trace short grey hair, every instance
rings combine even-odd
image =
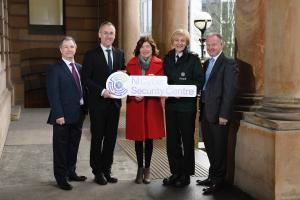
[[[101,24],[99,28],[99,32],[98,30],[99,34],[100,32],[102,28],[102,27],[107,26],[112,26],[116,31],[116,29],[113,23],[109,21],[106,21],[102,23]]]
[[[223,40],[223,38],[221,34],[217,32],[209,32],[206,37],[206,38],[214,36],[218,37],[222,42]]]
[[[77,45],[74,38],[70,36],[65,36],[61,41],[59,44],[59,48],[61,48],[64,42],[67,41],[74,41],[72,42],[76,45],[74,46],[77,47]]]

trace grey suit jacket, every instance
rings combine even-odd
[[[211,73],[207,83],[204,97],[205,99],[205,103],[206,117],[208,121],[214,123],[218,122],[220,116],[221,117],[230,120],[233,110],[234,101],[237,91],[237,86],[239,70],[236,62],[232,59],[226,57],[223,52],[222,52],[215,62]],[[204,77],[208,66],[208,60],[204,64]]]

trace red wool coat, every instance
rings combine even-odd
[[[126,139],[134,140],[138,141],[142,141],[146,139],[156,139],[161,138],[165,136],[164,119],[162,103],[160,97],[145,97],[142,101],[138,102],[134,96],[128,96],[126,103]],[[153,74],[154,75],[163,75],[162,60],[154,56],[153,56],[151,60],[150,65],[145,75]],[[138,61],[138,57],[133,57],[128,63],[126,68],[127,72],[131,75],[142,75],[142,71]]]

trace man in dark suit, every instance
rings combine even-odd
[[[226,57],[223,52],[223,46],[224,46],[221,35],[217,33],[209,33],[206,40],[207,51],[211,58],[204,63],[204,77],[205,77],[202,90],[200,102],[201,106],[201,126],[203,134],[203,138],[210,165],[208,178],[204,180],[197,180],[198,185],[209,186],[203,190],[203,194],[211,194],[221,189],[224,183],[226,174],[227,156],[227,140],[229,127],[229,123],[233,110],[234,101],[237,90],[237,80],[239,71],[236,62],[232,59]]]
[[[86,176],[77,176],[76,169],[77,155],[82,132],[82,127],[85,116],[84,100],[83,99],[84,93],[80,79],[81,65],[74,62],[74,57],[77,47],[75,41],[72,37],[66,36],[59,45],[62,57],[57,63],[49,66],[47,73],[47,89],[48,97],[51,109],[47,123],[52,124],[53,126],[53,148],[54,170],[54,175],[57,183],[60,188],[66,190],[71,190],[72,186],[66,181],[86,181]]]
[[[110,74],[119,70],[123,70],[125,66],[124,52],[111,46],[115,38],[115,28],[113,24],[109,22],[105,22],[100,25],[99,32],[100,44],[98,44],[96,48],[87,52],[84,59],[83,68],[83,81],[88,90],[88,99],[91,127],[91,138],[90,161],[90,165],[92,169],[92,172],[95,176],[95,182],[101,185],[105,185],[108,183],[115,183],[119,180],[111,175],[111,168],[113,161],[113,155],[116,141],[119,119],[121,103],[121,100],[112,98],[110,91],[105,88],[107,79]]]

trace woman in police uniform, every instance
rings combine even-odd
[[[190,184],[190,175],[193,175],[195,170],[194,145],[194,138],[195,122],[197,102],[195,97],[168,97],[165,102],[166,132],[167,130],[167,153],[171,174],[171,176],[163,180],[163,186],[175,185],[177,187],[183,187]],[[170,50],[164,59],[163,65],[165,74],[168,78],[168,84],[173,85],[196,85],[199,91],[202,79],[202,67],[198,55],[189,52],[187,48],[190,41],[190,37],[187,31],[182,29],[178,29],[171,35],[171,42],[173,49]]]

